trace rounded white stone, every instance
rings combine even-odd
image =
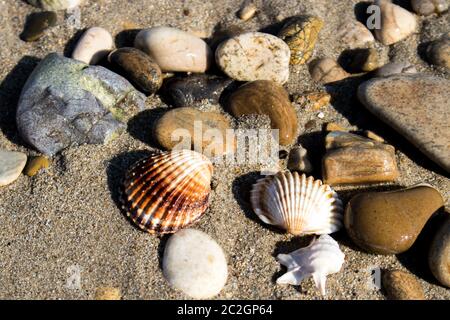
[[[187,32],[175,28],[167,27],[153,27],[153,28],[141,30],[137,35],[135,41],[135,47],[147,53],[160,67],[163,72],[189,72],[202,73],[206,71],[211,64],[212,56],[211,50],[205,41]]]
[[[112,50],[113,46],[113,39],[110,33],[106,30],[102,28],[98,27],[91,27],[84,33],[78,42],[73,52],[72,57],[74,59],[83,62],[87,64],[96,64],[103,58]]]
[[[277,37],[269,34],[258,32],[250,32],[229,39],[220,44],[216,51],[216,62],[224,72],[230,77],[236,80],[242,81],[269,80],[277,82],[281,84],[285,83],[289,77],[289,72],[290,50],[288,46],[284,41]]]
[[[181,291],[192,298],[200,299],[204,299],[213,297],[219,293],[226,283],[228,271],[225,255],[221,247],[208,235],[201,231],[193,229],[184,229],[171,236],[166,245],[163,260],[163,271],[164,275],[172,287]]]
[[[380,7],[381,17],[381,28],[375,30],[375,36],[383,45],[391,45],[406,38],[416,31],[417,27],[417,21],[415,15],[403,8],[390,2],[389,0],[376,0],[374,3]]]
[[[358,21],[352,20],[353,21],[348,21],[341,24],[338,29],[337,32],[338,37],[343,41],[345,45],[352,49],[366,46],[366,45],[375,41],[375,39],[371,32],[365,27],[365,25]]]
[[[27,160],[27,156],[23,153],[10,151],[0,150],[0,186],[4,186],[9,184],[16,180],[24,169]]]
[[[80,5],[85,1],[83,0],[28,0],[29,3],[34,6],[39,7],[45,10],[60,10],[71,9]]]

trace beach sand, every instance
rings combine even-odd
[[[50,168],[32,178],[22,175],[13,184],[0,188],[0,299],[93,299],[96,288],[106,286],[120,288],[124,299],[180,299],[187,297],[169,287],[162,274],[161,258],[168,236],[159,237],[142,232],[132,225],[118,207],[117,201],[120,182],[125,170],[134,162],[155,148],[150,136],[154,118],[168,108],[157,96],[148,98],[146,111],[131,120],[126,133],[107,145],[87,145],[69,149],[54,157]],[[355,19],[355,5],[360,1],[346,0],[293,0],[255,1],[259,10],[254,18],[246,23],[235,17],[242,0],[211,1],[195,0],[110,0],[90,1],[81,8],[81,25],[78,29],[71,26],[60,11],[58,26],[53,28],[38,42],[26,43],[19,39],[27,14],[38,10],[22,1],[0,0],[0,44],[0,149],[23,151],[31,156],[38,154],[21,139],[16,129],[15,112],[20,91],[30,73],[39,61],[50,52],[63,52],[68,56],[82,29],[92,26],[102,26],[112,33],[118,46],[130,46],[137,29],[160,25],[170,25],[208,38],[220,27],[237,25],[248,31],[261,30],[273,32],[281,19],[298,14],[312,14],[320,16],[326,22],[315,49],[315,57],[337,57],[346,49],[336,36],[336,30],[343,21]],[[241,164],[236,166],[215,165],[211,205],[200,221],[193,226],[211,235],[226,251],[229,268],[229,279],[217,299],[322,299],[310,278],[298,286],[279,286],[274,281],[285,271],[275,259],[276,254],[289,252],[309,243],[310,237],[296,238],[261,223],[249,206],[249,189],[258,177],[259,165]],[[450,180],[447,174],[404,139],[365,110],[354,95],[360,76],[335,86],[333,104],[318,111],[301,108],[295,104],[300,126],[298,141],[310,151],[316,178],[320,178],[320,161],[323,151],[322,124],[332,121],[352,130],[372,130],[395,147],[400,176],[396,184],[340,187],[336,189],[345,202],[356,193],[366,190],[385,190],[426,182],[438,188],[449,206]],[[328,299],[385,299],[383,292],[370,286],[372,269],[397,268],[410,271],[418,277],[428,299],[450,299],[450,290],[438,285],[427,267],[426,250],[427,236],[409,251],[397,256],[383,256],[364,253],[356,248],[342,230],[334,235],[346,257],[342,271],[327,278]],[[387,60],[412,62],[419,71],[449,78],[449,73],[433,68],[423,60],[423,44],[450,30],[450,14],[439,16],[420,17],[421,31],[389,48],[378,43],[374,46]],[[292,67],[289,81],[285,86],[291,95],[318,88],[311,80],[306,66]],[[207,109],[223,110],[221,106],[207,105]],[[323,120],[316,116],[320,111],[324,113]]]

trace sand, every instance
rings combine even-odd
[[[166,238],[147,234],[134,227],[117,207],[117,198],[121,177],[128,166],[154,148],[151,137],[152,121],[167,107],[157,96],[148,98],[148,110],[130,121],[128,131],[107,146],[82,146],[65,151],[53,158],[51,168],[32,178],[22,175],[16,182],[0,189],[0,299],[93,299],[96,287],[111,286],[120,289],[124,299],[179,299],[187,297],[168,286],[161,272],[161,258]],[[311,238],[295,238],[262,224],[251,211],[248,202],[248,190],[257,177],[260,168],[255,165],[219,166],[215,167],[211,205],[202,219],[194,227],[207,232],[222,246],[227,255],[230,279],[217,299],[321,299],[310,278],[298,286],[278,286],[274,281],[284,271],[274,258],[279,253],[286,253],[307,244]],[[91,26],[100,26],[109,30],[115,37],[118,46],[130,45],[137,29],[159,25],[171,25],[209,38],[217,26],[238,25],[247,30],[276,30],[266,27],[276,24],[279,19],[302,13],[316,14],[326,21],[319,38],[314,57],[338,57],[345,48],[335,37],[336,29],[342,21],[355,18],[354,6],[359,1],[347,0],[300,0],[257,1],[258,15],[245,23],[235,17],[242,0],[211,1],[195,0],[102,0],[89,2],[81,11],[81,29]],[[0,35],[0,148],[25,152],[29,155],[38,154],[19,137],[15,123],[15,110],[21,89],[28,76],[41,58],[53,51],[69,53],[81,33],[65,20],[63,11],[59,13],[59,24],[37,43],[24,43],[19,38],[27,14],[37,10],[22,1],[0,0],[0,21],[2,28]],[[438,188],[449,206],[450,182],[447,174],[430,161],[399,135],[368,113],[354,96],[354,89],[361,80],[357,78],[335,88],[333,105],[323,108],[324,119],[317,118],[318,111],[303,109],[296,105],[301,131],[298,139],[311,153],[315,176],[320,179],[320,159],[323,146],[321,128],[324,123],[333,121],[351,130],[373,130],[395,146],[400,175],[396,186],[408,186],[425,181]],[[328,277],[328,299],[384,299],[383,292],[369,286],[371,268],[397,268],[410,271],[418,277],[428,299],[450,299],[450,290],[438,285],[428,270],[425,255],[419,248],[398,256],[377,256],[358,251],[343,231],[335,235],[347,258],[342,271]],[[389,48],[378,44],[374,47],[387,59],[412,62],[420,71],[444,77],[450,76],[445,71],[431,68],[423,59],[423,44],[450,30],[449,13],[439,16],[422,17],[420,32]],[[305,66],[293,67],[286,87],[291,95],[315,88]],[[362,190],[382,190],[396,187],[391,185],[337,187],[344,201]],[[219,105],[207,107],[224,112]]]

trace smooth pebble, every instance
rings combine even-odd
[[[425,295],[422,287],[416,278],[411,274],[407,272],[399,270],[388,270],[383,272],[382,280],[383,286],[387,294],[388,299],[393,300],[425,300]]]
[[[446,212],[447,217],[446,220],[435,235],[430,248],[429,257],[429,265],[430,269],[437,280],[443,285],[450,288],[450,213]]]
[[[427,48],[427,53],[428,59],[432,64],[450,69],[450,32],[445,34],[438,39],[432,42]]]
[[[411,0],[411,5],[413,9],[417,14],[422,15],[430,15],[434,13],[443,13],[443,12],[448,10],[449,6],[448,0]]]
[[[266,33],[256,32],[248,32],[226,40],[217,47],[216,54],[216,61],[224,73],[228,75],[229,77],[239,81],[269,80],[282,84],[288,80],[289,76],[289,70],[290,50],[288,46],[284,41],[277,37]]]
[[[309,68],[310,73],[313,81],[320,83],[325,84],[336,82],[350,77],[350,74],[345,71],[336,61],[330,58],[321,58],[323,59],[318,59],[310,63]]]
[[[9,184],[15,181],[19,176],[23,170],[26,164],[27,158],[26,154],[19,152],[0,150],[0,186],[4,186]]]
[[[185,72],[204,73],[211,65],[213,56],[211,50],[205,41],[187,32],[175,28],[160,26],[142,30],[138,33],[135,39],[135,47],[147,53],[159,66],[163,72]]]
[[[79,61],[92,65],[96,64],[105,57],[109,54],[113,47],[113,39],[110,33],[106,29],[99,27],[92,27],[86,30],[78,42],[72,54],[72,58]]]
[[[193,229],[184,229],[171,236],[168,240],[164,251],[163,262],[163,274],[172,287],[195,299],[204,299],[211,298],[219,294],[226,283],[228,274],[226,258],[222,248],[208,235],[201,231]]]

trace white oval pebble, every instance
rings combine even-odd
[[[92,27],[87,30],[83,35],[78,42],[72,55],[73,59],[83,62],[87,64],[96,64],[103,58],[112,50],[113,46],[113,39],[110,33],[106,30],[102,28],[98,27]]]
[[[147,53],[160,67],[163,72],[191,72],[202,73],[206,71],[211,64],[212,56],[211,50],[205,41],[191,34],[175,28],[167,27],[153,27],[153,28],[141,30],[137,35],[135,41],[135,47]]]
[[[19,152],[8,151],[4,150],[0,150],[0,186],[4,186],[9,184],[16,180],[19,176],[23,170],[27,162],[27,158],[26,154]]]
[[[243,81],[268,80],[274,81],[283,84],[289,79],[289,72],[290,49],[284,41],[277,37],[269,34],[258,32],[249,32],[229,39],[220,44],[216,51],[216,62],[224,72],[230,77],[236,80]]]
[[[415,15],[403,8],[390,2],[389,0],[376,0],[374,4],[380,6],[381,16],[381,28],[375,30],[375,36],[383,45],[390,45],[402,40],[414,33],[417,27],[417,21]]]
[[[201,299],[210,298],[218,294],[222,289],[226,283],[228,271],[225,255],[221,247],[208,235],[201,231],[193,229],[184,229],[171,236],[166,245],[163,260],[163,272],[165,277],[172,287],[181,291],[192,298]]]
[[[366,44],[374,42],[375,40],[372,34],[365,26],[365,25],[358,21],[353,20],[351,21],[345,22],[340,25],[337,31],[337,35],[343,42],[345,44],[350,48],[357,48],[364,47]]]

